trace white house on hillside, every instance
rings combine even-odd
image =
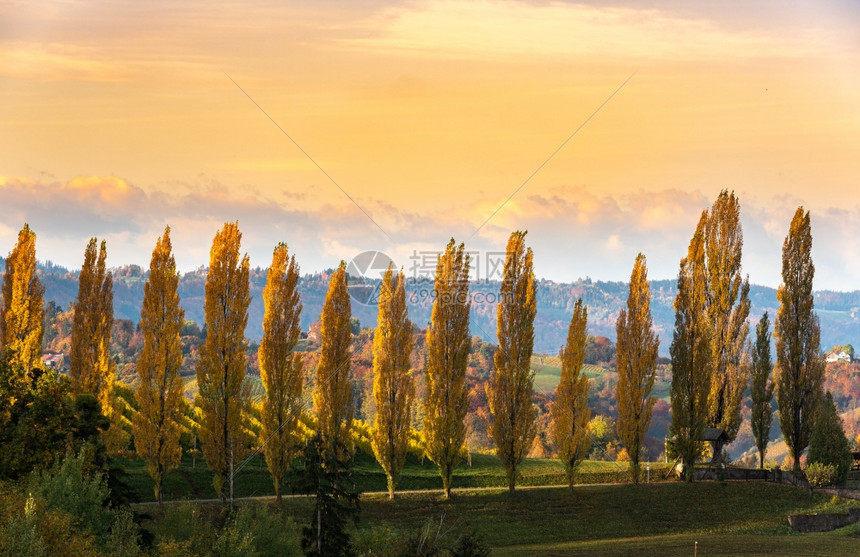
[[[831,363],[839,361],[844,361],[850,363],[852,360],[851,355],[844,351],[835,352],[835,351],[828,354],[826,358],[827,362]]]

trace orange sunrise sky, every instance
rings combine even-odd
[[[208,264],[210,240],[223,222],[237,219],[253,266],[267,267],[275,244],[287,241],[305,273],[330,268],[364,250],[383,250],[408,270],[414,253],[439,251],[452,236],[478,253],[503,250],[510,231],[528,228],[538,276],[562,282],[578,279],[627,280],[637,252],[647,255],[651,279],[674,278],[701,211],[726,187],[740,196],[745,237],[744,268],[753,283],[778,286],[782,243],[794,210],[801,204],[812,212],[817,289],[860,290],[860,187],[860,3],[847,1],[699,2],[426,1],[214,2],[210,1],[70,2],[0,2],[0,253],[10,250],[24,221],[38,233],[37,256],[71,268],[80,267],[87,239],[94,235],[108,240],[109,265],[146,264],[157,237],[168,223],[181,270]],[[476,233],[478,228],[629,76],[634,76]],[[273,119],[321,168],[283,134]]]

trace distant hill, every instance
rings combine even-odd
[[[537,314],[535,328],[535,353],[557,354],[564,341],[575,301],[581,297],[588,308],[589,333],[615,339],[615,322],[628,293],[627,283],[607,282],[584,279],[569,284],[540,279],[537,289]],[[846,292],[820,291],[815,293],[815,303],[822,330],[821,341],[822,349],[849,343],[860,344],[860,291]],[[133,265],[114,269],[114,316],[138,322],[146,275],[141,267]],[[481,281],[473,284],[471,290],[473,296],[471,325],[472,333],[488,342],[495,341],[496,310],[499,288],[498,281]],[[674,323],[673,301],[676,293],[675,280],[651,281],[653,319],[661,341],[660,355],[668,355]],[[77,295],[77,273],[49,264],[40,266],[41,278],[46,288],[46,300],[53,300],[64,309]],[[302,276],[299,285],[303,307],[301,325],[304,330],[318,320],[328,285],[329,275],[324,272]],[[206,269],[202,268],[182,275],[178,291],[188,319],[202,324],[204,320],[203,305]],[[433,281],[408,279],[407,291],[410,319],[422,329],[430,321]],[[265,284],[266,270],[251,269],[251,290],[252,298],[246,335],[253,341],[258,341],[262,335],[262,290]],[[351,309],[363,326],[375,326],[377,307],[357,301],[371,298],[380,281],[365,279],[350,285],[355,297]],[[752,285],[751,290],[751,318],[755,323],[765,310],[769,311],[772,321],[778,307],[775,289]]]

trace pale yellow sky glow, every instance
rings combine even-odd
[[[108,238],[111,264],[145,263],[162,227],[171,224],[179,266],[186,270],[207,263],[209,242],[222,221],[238,219],[253,264],[265,267],[278,241],[289,243],[306,272],[328,268],[366,248],[384,250],[406,267],[414,250],[439,250],[452,235],[473,250],[500,250],[510,230],[528,228],[538,274],[558,281],[586,277],[625,281],[638,251],[647,254],[652,278],[672,278],[700,213],[726,187],[741,197],[746,239],[744,265],[753,283],[777,285],[781,244],[797,205],[812,209],[818,288],[860,289],[860,262],[854,240],[860,231],[860,71],[860,8],[851,2],[652,2],[454,1],[263,3],[175,2],[0,2],[0,246],[10,246],[25,220],[39,233],[38,257],[77,268],[88,236]],[[636,75],[476,236],[469,236],[630,74]],[[388,239],[231,83],[233,77],[392,238]]]

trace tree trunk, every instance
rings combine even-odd
[[[318,555],[323,556],[322,549],[322,535],[321,512],[321,507],[318,502],[317,507],[317,520],[318,532],[317,541]]]
[[[230,466],[230,476],[229,480],[230,492],[230,510],[233,511],[234,499],[234,451],[231,443],[230,450],[230,460],[229,464]]]

